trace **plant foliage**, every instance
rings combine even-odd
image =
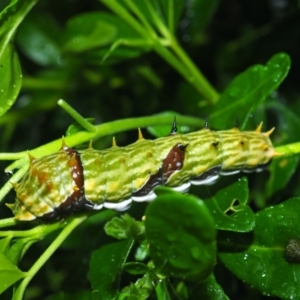
[[[300,268],[299,193],[300,113],[298,80],[300,11],[298,1],[286,2],[282,8],[271,1],[163,0],[110,0],[68,1],[6,0],[0,2],[0,167],[11,174],[11,178],[1,177],[0,201],[0,297],[4,299],[137,299],[263,299],[268,296],[290,299],[300,299],[298,283]],[[37,158],[56,152],[61,146],[61,135],[69,147],[85,148],[92,139],[94,149],[110,148],[112,135],[116,135],[118,145],[127,145],[137,138],[136,128],[141,127],[148,139],[168,134],[175,114],[181,133],[200,129],[208,115],[211,129],[230,129],[238,117],[241,130],[252,130],[263,120],[265,129],[277,126],[272,138],[277,151],[281,153],[266,171],[244,177],[237,175],[220,179],[216,185],[195,187],[183,195],[163,187],[156,189],[157,199],[149,204],[135,203],[125,215],[108,210],[77,214],[50,224],[39,222],[17,222],[3,203],[13,203],[12,183],[19,181],[28,169],[29,161],[27,150]]]

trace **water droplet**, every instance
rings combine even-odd
[[[254,66],[254,68],[253,66],[251,70],[253,73],[258,71],[258,67],[257,66]]]
[[[2,88],[0,91],[2,93],[4,93],[4,90]]]
[[[277,215],[276,218],[277,221],[279,222],[283,221],[284,217],[283,215]]]

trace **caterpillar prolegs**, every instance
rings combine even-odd
[[[45,220],[50,220],[62,218],[74,212],[85,210],[99,210],[103,207],[122,211],[128,209],[132,201],[150,201],[156,197],[153,189],[157,186],[162,185],[170,187],[179,192],[186,192],[191,185],[212,184],[218,179],[219,175],[228,175],[237,173],[241,171],[245,172],[260,171],[271,162],[272,158],[277,155],[269,138],[274,129],[267,132],[261,132],[262,123],[255,131],[242,132],[236,127],[230,130],[220,131],[213,131],[206,127],[199,131],[186,134],[177,134],[175,121],[170,135],[154,140],[145,140],[139,129],[139,137],[136,142],[125,147],[117,147],[114,142],[112,147],[101,151],[90,148],[79,151],[67,147],[64,143],[59,151],[51,155],[39,159],[30,158],[30,167],[26,174],[19,183],[14,185],[17,195],[15,204],[7,204],[12,210],[17,220],[32,220],[39,217]]]

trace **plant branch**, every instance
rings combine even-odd
[[[63,230],[56,238],[46,250],[39,258],[34,264],[28,272],[28,276],[24,278],[17,289],[15,294],[14,295],[13,300],[22,300],[24,295],[25,290],[27,286],[31,280],[41,268],[49,259],[52,255],[60,246],[64,241],[76,227],[84,221],[87,217],[85,214],[84,216],[73,218],[71,219]]]

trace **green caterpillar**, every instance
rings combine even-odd
[[[156,197],[153,189],[157,186],[162,185],[170,187],[179,192],[187,192],[191,184],[212,184],[218,179],[219,175],[228,175],[237,173],[241,171],[245,172],[260,171],[271,162],[272,158],[277,155],[269,138],[274,128],[265,133],[261,132],[262,123],[255,131],[242,132],[236,127],[230,130],[220,131],[211,131],[206,124],[205,129],[183,135],[177,133],[176,123],[174,122],[172,130],[169,136],[151,140],[144,139],[139,129],[139,139],[134,143],[125,147],[118,147],[114,142],[112,147],[102,151],[96,150],[91,147],[85,150],[79,151],[67,147],[64,143],[59,151],[51,155],[38,159],[30,158],[30,167],[23,179],[18,184],[14,184],[17,196],[15,204],[7,204],[12,210],[17,220],[32,220],[36,218],[41,218],[45,221],[62,218],[72,213],[84,210],[99,210],[104,207],[121,211],[128,209],[132,201],[150,201]]]

